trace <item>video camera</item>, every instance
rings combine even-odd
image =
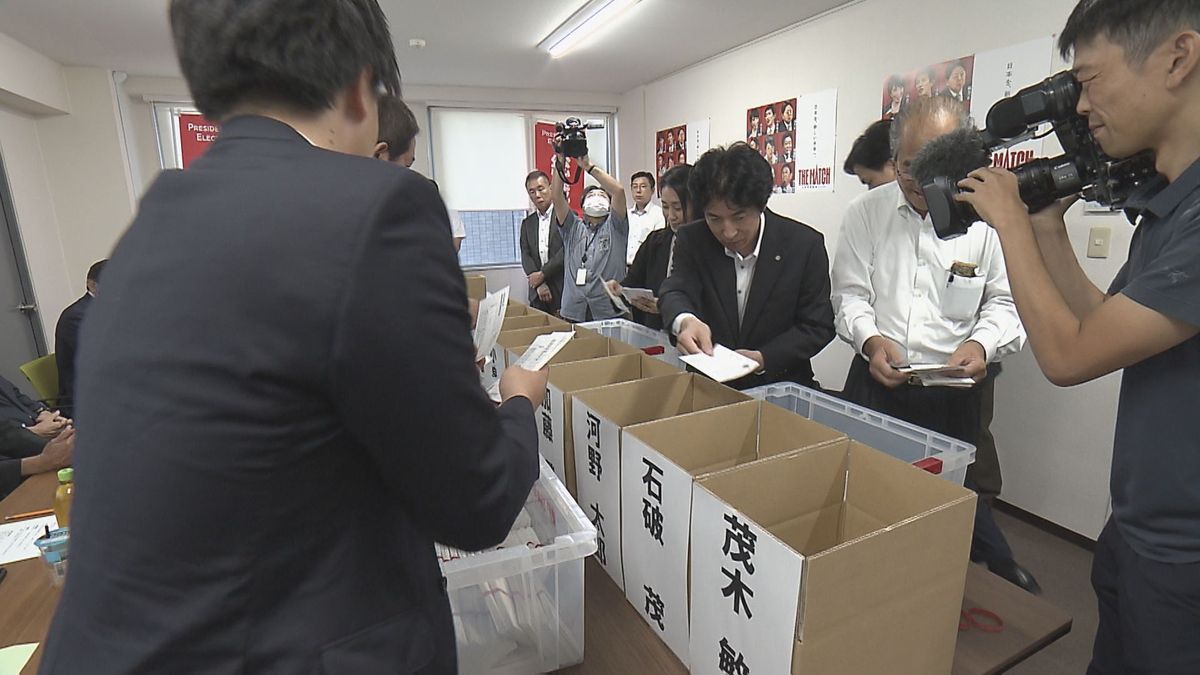
[[[1061,198],[1082,193],[1084,199],[1114,208],[1122,206],[1134,190],[1156,175],[1154,154],[1149,150],[1121,160],[1105,155],[1090,130],[1087,119],[1076,112],[1082,86],[1070,71],[1064,71],[998,102],[988,112],[985,130],[963,129],[931,141],[913,158],[911,174],[922,187],[934,229],[940,238],[949,239],[965,234],[971,225],[980,219],[974,208],[955,199],[960,190],[956,184],[974,170],[991,165],[992,152],[1038,137],[1039,125],[1049,121],[1065,152],[1058,157],[1034,159],[1012,169],[1018,180],[1020,197],[1032,212],[1040,211]]]
[[[604,129],[604,121],[596,120],[591,120],[584,122],[575,117],[570,117],[563,121],[555,124],[556,132],[554,138],[554,149],[556,153],[573,158],[581,158],[588,154],[586,131]]]

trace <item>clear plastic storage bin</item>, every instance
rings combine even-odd
[[[744,393],[792,411],[806,418],[845,433],[852,439],[922,468],[960,486],[964,483],[967,466],[975,460],[976,448],[972,445],[848,402],[798,384],[789,382],[766,385],[747,390]]]
[[[578,325],[596,332],[604,336],[609,337],[641,349],[650,356],[671,364],[684,371],[684,365],[678,352],[665,332],[659,331],[625,319],[618,318],[585,322]]]
[[[467,675],[479,674],[518,675],[547,672],[582,662],[584,654],[584,559],[596,551],[596,530],[549,466],[542,459],[539,476],[524,506],[529,521],[516,524],[537,540],[534,547],[519,546],[469,554],[441,545],[436,546],[452,607],[456,634],[460,673]]]

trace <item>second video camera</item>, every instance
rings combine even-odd
[[[1132,191],[1156,175],[1154,153],[1146,151],[1125,159],[1115,159],[1105,155],[1091,132],[1087,119],[1076,112],[1082,86],[1070,71],[1064,71],[998,102],[989,110],[985,131],[959,130],[930,142],[913,158],[911,174],[922,187],[934,229],[940,238],[947,239],[965,234],[970,226],[980,218],[971,206],[953,198],[961,191],[956,184],[974,170],[991,165],[993,152],[1034,137],[1039,125],[1049,121],[1065,152],[1058,157],[1035,159],[1011,169],[1017,177],[1021,199],[1035,213],[1061,198],[1081,193],[1086,200],[1118,209],[1127,199]]]

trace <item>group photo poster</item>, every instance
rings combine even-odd
[[[687,163],[688,126],[685,124],[656,132],[655,147],[656,184],[661,191],[662,178],[666,171],[678,165]]]
[[[774,191],[778,193],[793,193],[796,189],[797,107],[797,97],[764,105],[752,107],[747,110],[746,142],[771,164],[774,175]]]
[[[970,55],[923,67],[901,74],[893,74],[887,77],[883,86],[881,115],[883,119],[892,119],[914,100],[924,97],[945,96],[959,100],[970,109],[974,85],[975,55]]]

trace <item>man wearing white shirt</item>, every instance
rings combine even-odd
[[[979,437],[982,385],[963,389],[914,385],[897,367],[912,364],[943,364],[960,367],[957,375],[980,382],[987,377],[988,364],[1021,349],[1026,337],[1015,308],[998,239],[989,227],[978,222],[963,236],[950,240],[938,240],[929,219],[923,194],[909,173],[911,159],[930,140],[972,123],[964,106],[948,97],[917,99],[894,120],[891,132],[898,182],[875,188],[853,201],[845,215],[833,272],[833,297],[838,335],[854,347],[861,358],[855,358],[848,373],[844,394],[848,400],[975,445]],[[1039,590],[1031,574],[1016,563],[984,500],[979,500],[971,558],[987,563],[990,570],[1033,593]],[[969,476],[966,485],[975,489]]]
[[[665,221],[661,207],[652,201],[655,185],[655,178],[648,172],[642,171],[634,174],[631,179],[631,190],[633,198],[633,204],[629,211],[629,237],[627,245],[626,266],[631,265],[638,250],[649,234],[665,226]]]

